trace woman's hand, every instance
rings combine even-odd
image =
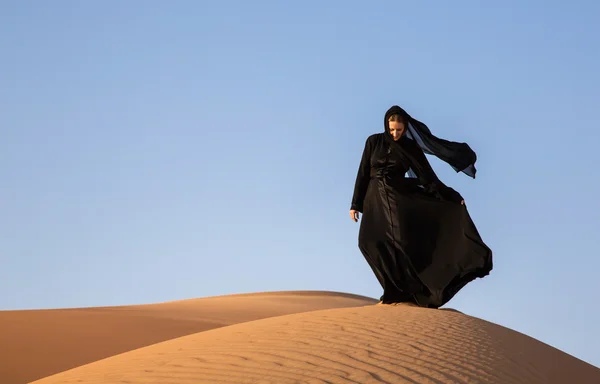
[[[354,210],[350,210],[350,216],[353,221],[357,222],[359,218],[360,214],[358,211]]]
[[[461,201],[461,205],[465,205],[465,200],[464,199]]]

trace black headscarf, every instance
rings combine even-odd
[[[406,136],[416,142],[424,153],[433,155],[447,163],[457,172],[462,172],[475,179],[476,170],[475,165],[477,158],[476,154],[467,143],[454,142],[442,139],[434,136],[426,125],[410,116],[405,110],[395,104],[386,112],[384,120],[385,132],[386,139],[398,145],[401,144],[394,141],[389,131],[388,118],[396,113],[404,118],[406,127]]]

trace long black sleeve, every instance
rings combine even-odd
[[[447,200],[459,203],[464,199],[457,191],[452,188],[447,186],[438,178],[422,150],[418,146],[414,145],[411,152],[416,159],[417,163],[414,170],[421,184],[429,191],[439,193],[440,197]]]
[[[366,141],[358,171],[355,183],[354,192],[351,203],[351,209],[363,213],[363,204],[366,194],[370,179],[370,167],[371,169],[370,161],[372,146],[370,136]]]

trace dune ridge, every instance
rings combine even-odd
[[[310,291],[283,291],[275,292],[245,293],[175,301],[153,304],[101,307],[0,311],[0,384],[21,384],[115,355],[178,337],[243,322],[275,316],[329,308],[351,307],[376,303],[375,299],[362,296],[336,292]]]
[[[454,311],[425,309],[407,305],[365,305],[292,314],[241,323],[177,338],[114,356],[39,380],[35,384],[70,383],[105,384],[118,382],[129,383],[274,383],[458,383],[600,384],[600,369],[525,335],[498,325]]]

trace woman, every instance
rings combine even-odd
[[[413,118],[399,106],[393,106],[386,113],[384,119],[384,132],[371,135],[367,139],[358,171],[351,205],[350,216],[356,222],[362,212],[359,236],[359,248],[384,289],[381,300],[384,304],[411,302],[423,307],[437,308],[445,304],[465,285],[476,278],[487,276],[492,269],[492,252],[482,240],[467,210],[461,195],[453,189],[443,184],[437,177],[424,154],[432,154],[451,165],[458,172],[462,172],[474,178],[476,155],[467,144],[443,140],[433,135],[425,124]]]

